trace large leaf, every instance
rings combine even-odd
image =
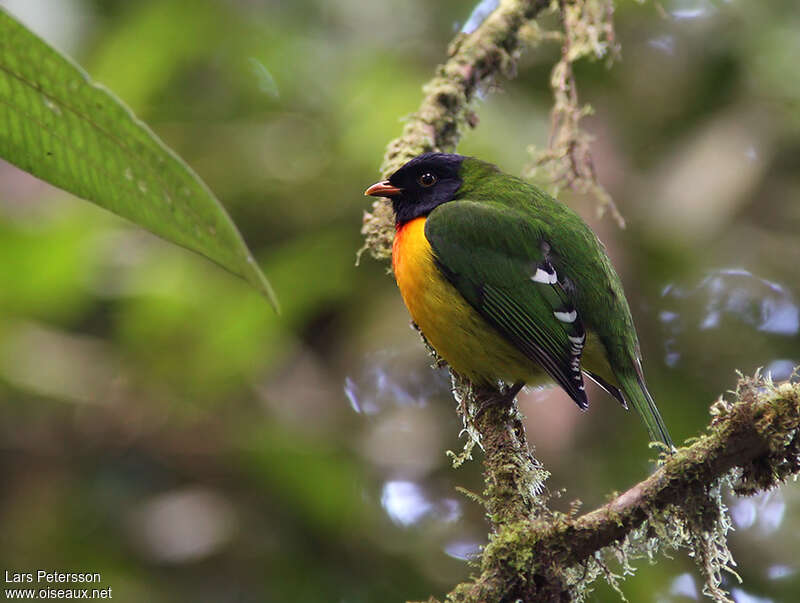
[[[209,189],[192,170],[109,91],[91,81],[85,72],[0,9],[0,156],[40,178],[131,220],[165,239],[202,254],[232,272],[246,279],[266,295],[277,310],[277,301],[272,289],[227,213]]]

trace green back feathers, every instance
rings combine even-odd
[[[521,351],[544,368],[570,395],[584,409],[588,404],[579,364],[581,351],[585,342],[585,332],[567,292],[557,282],[556,272],[547,259],[548,248],[541,235],[542,222],[494,202],[479,202],[463,200],[440,205],[427,219],[425,233],[434,251],[437,262],[442,272],[475,309],[481,314]]]
[[[632,361],[638,354],[638,343],[630,312],[620,279],[613,268],[602,244],[578,214],[537,187],[521,179],[504,174],[491,165],[473,158],[468,158],[463,161],[461,173],[464,182],[454,200],[480,201],[499,212],[491,227],[476,225],[475,230],[484,231],[475,237],[494,237],[489,228],[505,233],[501,248],[495,250],[501,254],[508,253],[536,261],[543,241],[549,245],[549,257],[559,276],[566,279],[570,295],[578,307],[584,324],[599,336],[612,356],[612,365]],[[468,213],[472,208],[461,207],[458,211]]]
[[[500,172],[495,166],[472,158],[464,158],[459,174],[462,183],[453,200],[439,205],[427,217],[425,232],[443,274],[481,315],[520,350],[550,374],[582,408],[587,405],[581,368],[622,402],[629,402],[639,411],[652,438],[671,446],[669,434],[645,385],[639,362],[639,347],[630,312],[620,281],[599,240],[576,213],[530,183]],[[582,367],[580,363],[587,330],[591,330],[605,349],[606,362],[597,367]]]

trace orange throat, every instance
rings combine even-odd
[[[431,280],[435,275],[436,268],[433,262],[433,253],[424,232],[426,217],[421,217],[405,223],[397,225],[392,250],[392,268],[403,299],[413,319],[419,325],[418,315],[423,309],[421,305],[426,295],[426,289],[431,285]]]
[[[392,268],[394,273],[397,274],[398,270],[402,269],[404,252],[410,251],[404,248],[410,234],[416,229],[422,227],[424,237],[424,226],[425,218],[422,217],[415,220],[401,224],[396,224],[395,229],[395,235],[392,247]],[[420,222],[420,226],[411,227],[416,222]]]
[[[480,316],[449,281],[445,279],[434,261],[434,253],[425,235],[425,216],[397,226],[393,244],[392,263],[395,278],[406,306],[412,318],[434,349],[458,372],[474,381],[490,383],[502,378],[510,382],[523,381],[532,382],[537,369],[507,342]]]

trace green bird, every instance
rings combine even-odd
[[[490,163],[455,154],[427,153],[414,158],[388,178],[369,187],[364,194],[391,199],[397,225],[392,256],[394,274],[406,307],[428,342],[455,371],[478,385],[497,388],[501,381],[509,385],[510,399],[526,384],[535,385],[556,381],[583,410],[589,406],[583,376],[590,378],[627,408],[630,403],[640,414],[652,439],[673,448],[668,431],[644,380],[637,335],[620,280],[598,238],[575,212],[530,183],[506,174]]]

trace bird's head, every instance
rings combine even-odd
[[[456,154],[434,153],[426,153],[411,160],[391,175],[388,179],[370,186],[364,193],[370,196],[385,197],[391,199],[396,219],[396,224],[400,225],[419,217],[426,216],[438,205],[453,200],[456,193],[462,184],[462,179],[459,175],[461,165],[465,157]]]

